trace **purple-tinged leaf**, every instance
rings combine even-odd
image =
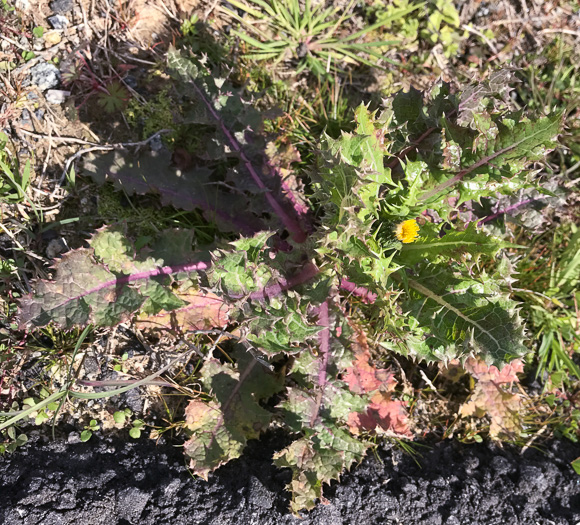
[[[98,184],[108,180],[113,182],[118,189],[124,189],[129,194],[159,193],[163,205],[172,205],[177,208],[187,210],[201,209],[206,218],[214,222],[224,231],[233,231],[249,235],[265,228],[264,224],[252,214],[248,213],[249,202],[243,194],[225,191],[215,180],[211,180],[212,171],[206,168],[194,168],[183,171],[171,165],[170,152],[144,153],[137,157],[132,157],[128,152],[115,151],[102,154],[86,155],[84,168]]]
[[[201,378],[204,387],[214,398],[209,402],[193,399],[186,409],[186,424],[193,433],[192,437],[185,443],[185,453],[191,458],[190,466],[195,473],[206,480],[209,473],[230,460],[240,456],[248,440],[257,438],[269,425],[272,418],[272,413],[261,407],[259,402],[267,399],[281,390],[283,385],[283,379],[271,374],[241,347],[234,353],[237,358],[237,371],[229,364],[223,364],[214,358],[205,362],[202,369]]]
[[[185,264],[163,265],[163,261],[150,258],[143,260],[134,259],[129,244],[118,231],[100,231],[92,240],[95,248],[78,250],[66,254],[55,263],[56,274],[53,281],[39,281],[33,294],[23,297],[20,303],[19,321],[22,328],[30,326],[37,327],[53,322],[65,328],[92,323],[99,325],[115,325],[129,319],[131,315],[142,307],[151,313],[178,307],[184,303],[155,279],[173,274],[193,272],[207,269],[209,265],[198,256],[196,260],[192,256]]]

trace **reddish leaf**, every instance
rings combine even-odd
[[[362,431],[372,431],[381,430],[387,433],[402,436],[412,436],[408,426],[408,415],[405,406],[405,402],[391,399],[391,394],[379,391],[373,395],[366,413],[358,413],[354,412],[349,414],[348,423],[350,430],[353,434],[358,434]]]
[[[517,374],[523,372],[523,363],[519,360],[515,360],[503,367],[501,371],[495,366],[488,366],[481,360],[469,358],[464,365],[466,370],[478,380],[470,400],[462,405],[459,413],[463,416],[471,416],[482,417],[487,414],[491,420],[489,432],[491,438],[504,434],[510,436],[519,433],[521,426],[520,414],[522,407],[522,399],[520,395],[511,393],[508,385],[518,381]]]
[[[369,402],[366,412],[351,412],[348,417],[348,423],[350,430],[353,434],[358,434],[362,431],[380,431],[401,436],[410,436],[407,414],[404,401],[394,400],[390,397],[397,383],[393,373],[386,369],[378,369],[370,363],[371,355],[364,332],[357,331],[357,341],[352,345],[356,356],[353,362],[353,366],[348,368],[343,378],[348,385],[351,392],[362,395],[369,395]]]
[[[356,356],[352,367],[347,368],[346,372],[343,378],[353,393],[362,394],[378,390],[389,392],[393,390],[396,383],[394,376],[389,370],[376,368],[370,363],[371,357],[365,334],[361,332],[357,332],[357,344],[352,345]]]

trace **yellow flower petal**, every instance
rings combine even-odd
[[[415,241],[418,237],[419,227],[417,223],[414,219],[404,221],[396,226],[395,233],[397,238],[404,243],[411,243]]]

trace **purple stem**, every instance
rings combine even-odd
[[[276,297],[285,291],[310,280],[319,273],[319,269],[312,263],[307,263],[298,274],[288,279],[281,279],[278,283],[269,285],[258,291],[250,293],[247,297],[253,300],[262,301],[272,297]],[[246,297],[244,294],[230,294],[230,296],[236,299]]]
[[[292,235],[295,242],[302,243],[306,240],[307,236],[299,224],[297,220],[289,216],[268,189],[245,154],[241,146],[237,140],[229,130],[211,103],[196,83],[192,80],[191,82],[198,95],[203,101],[212,115],[220,125],[222,131],[229,141],[232,148],[239,154],[241,159],[252,177],[257,186],[265,192],[265,196],[272,209],[278,214],[284,225]]]
[[[159,267],[155,269],[118,277],[101,283],[94,287],[84,291],[64,301],[53,308],[65,306],[71,302],[100,291],[107,288],[116,287],[135,281],[142,280],[164,275],[168,275],[180,272],[198,271],[207,269],[210,266],[205,262],[197,262],[195,263],[187,263],[179,265]],[[20,323],[23,327],[33,319],[26,320],[26,323]]]
[[[482,219],[477,223],[480,225],[490,221],[515,209],[526,204],[542,199],[544,197],[537,197],[539,198],[530,199],[519,202],[510,206],[504,210],[497,212]]]
[[[377,294],[372,292],[365,287],[359,286],[345,278],[342,278],[339,285],[340,288],[345,290],[354,295],[360,297],[363,302],[367,304],[373,304],[377,298]]]
[[[314,410],[310,422],[310,426],[313,427],[318,416],[322,402],[324,391],[327,381],[327,372],[330,350],[330,333],[329,310],[328,299],[319,306],[319,316],[318,325],[324,328],[319,332],[320,354],[320,365],[318,373],[318,385],[319,389]]]
[[[288,199],[291,203],[293,208],[299,217],[303,219],[306,218],[309,212],[309,208],[303,204],[299,202],[297,198],[295,197],[294,192],[288,185],[284,179],[278,167],[274,166],[269,162],[268,163],[269,168],[279,177],[281,182],[281,186],[283,190],[286,194]]]
[[[117,278],[113,280],[103,283],[88,293],[101,290],[101,289],[114,284],[118,285],[144,279],[148,279],[163,275],[168,275],[180,272],[185,272],[205,270],[209,268],[209,264],[202,261],[201,262],[191,263],[187,263],[179,265],[159,267],[153,270],[146,271]]]

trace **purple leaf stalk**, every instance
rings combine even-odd
[[[197,85],[192,79],[191,82],[196,92],[208,109],[209,111],[219,124],[224,134],[230,143],[231,147],[239,154],[241,159],[252,178],[258,187],[265,192],[265,197],[268,202],[292,236],[293,240],[298,243],[302,243],[306,240],[307,236],[296,218],[290,216],[284,209],[264,183],[243,150],[240,144],[227,127],[203,91]]]
[[[310,422],[311,427],[313,427],[318,416],[322,403],[324,392],[327,382],[327,372],[330,350],[330,333],[329,310],[329,301],[328,299],[319,306],[319,316],[318,325],[323,328],[319,333],[320,352],[319,359],[320,363],[318,375],[318,385],[319,391],[317,396],[316,403]]]
[[[345,278],[342,278],[339,285],[341,289],[343,289],[356,296],[361,298],[362,302],[368,304],[373,304],[377,298],[377,294],[372,292],[367,288],[362,286],[358,286],[354,283]]]

